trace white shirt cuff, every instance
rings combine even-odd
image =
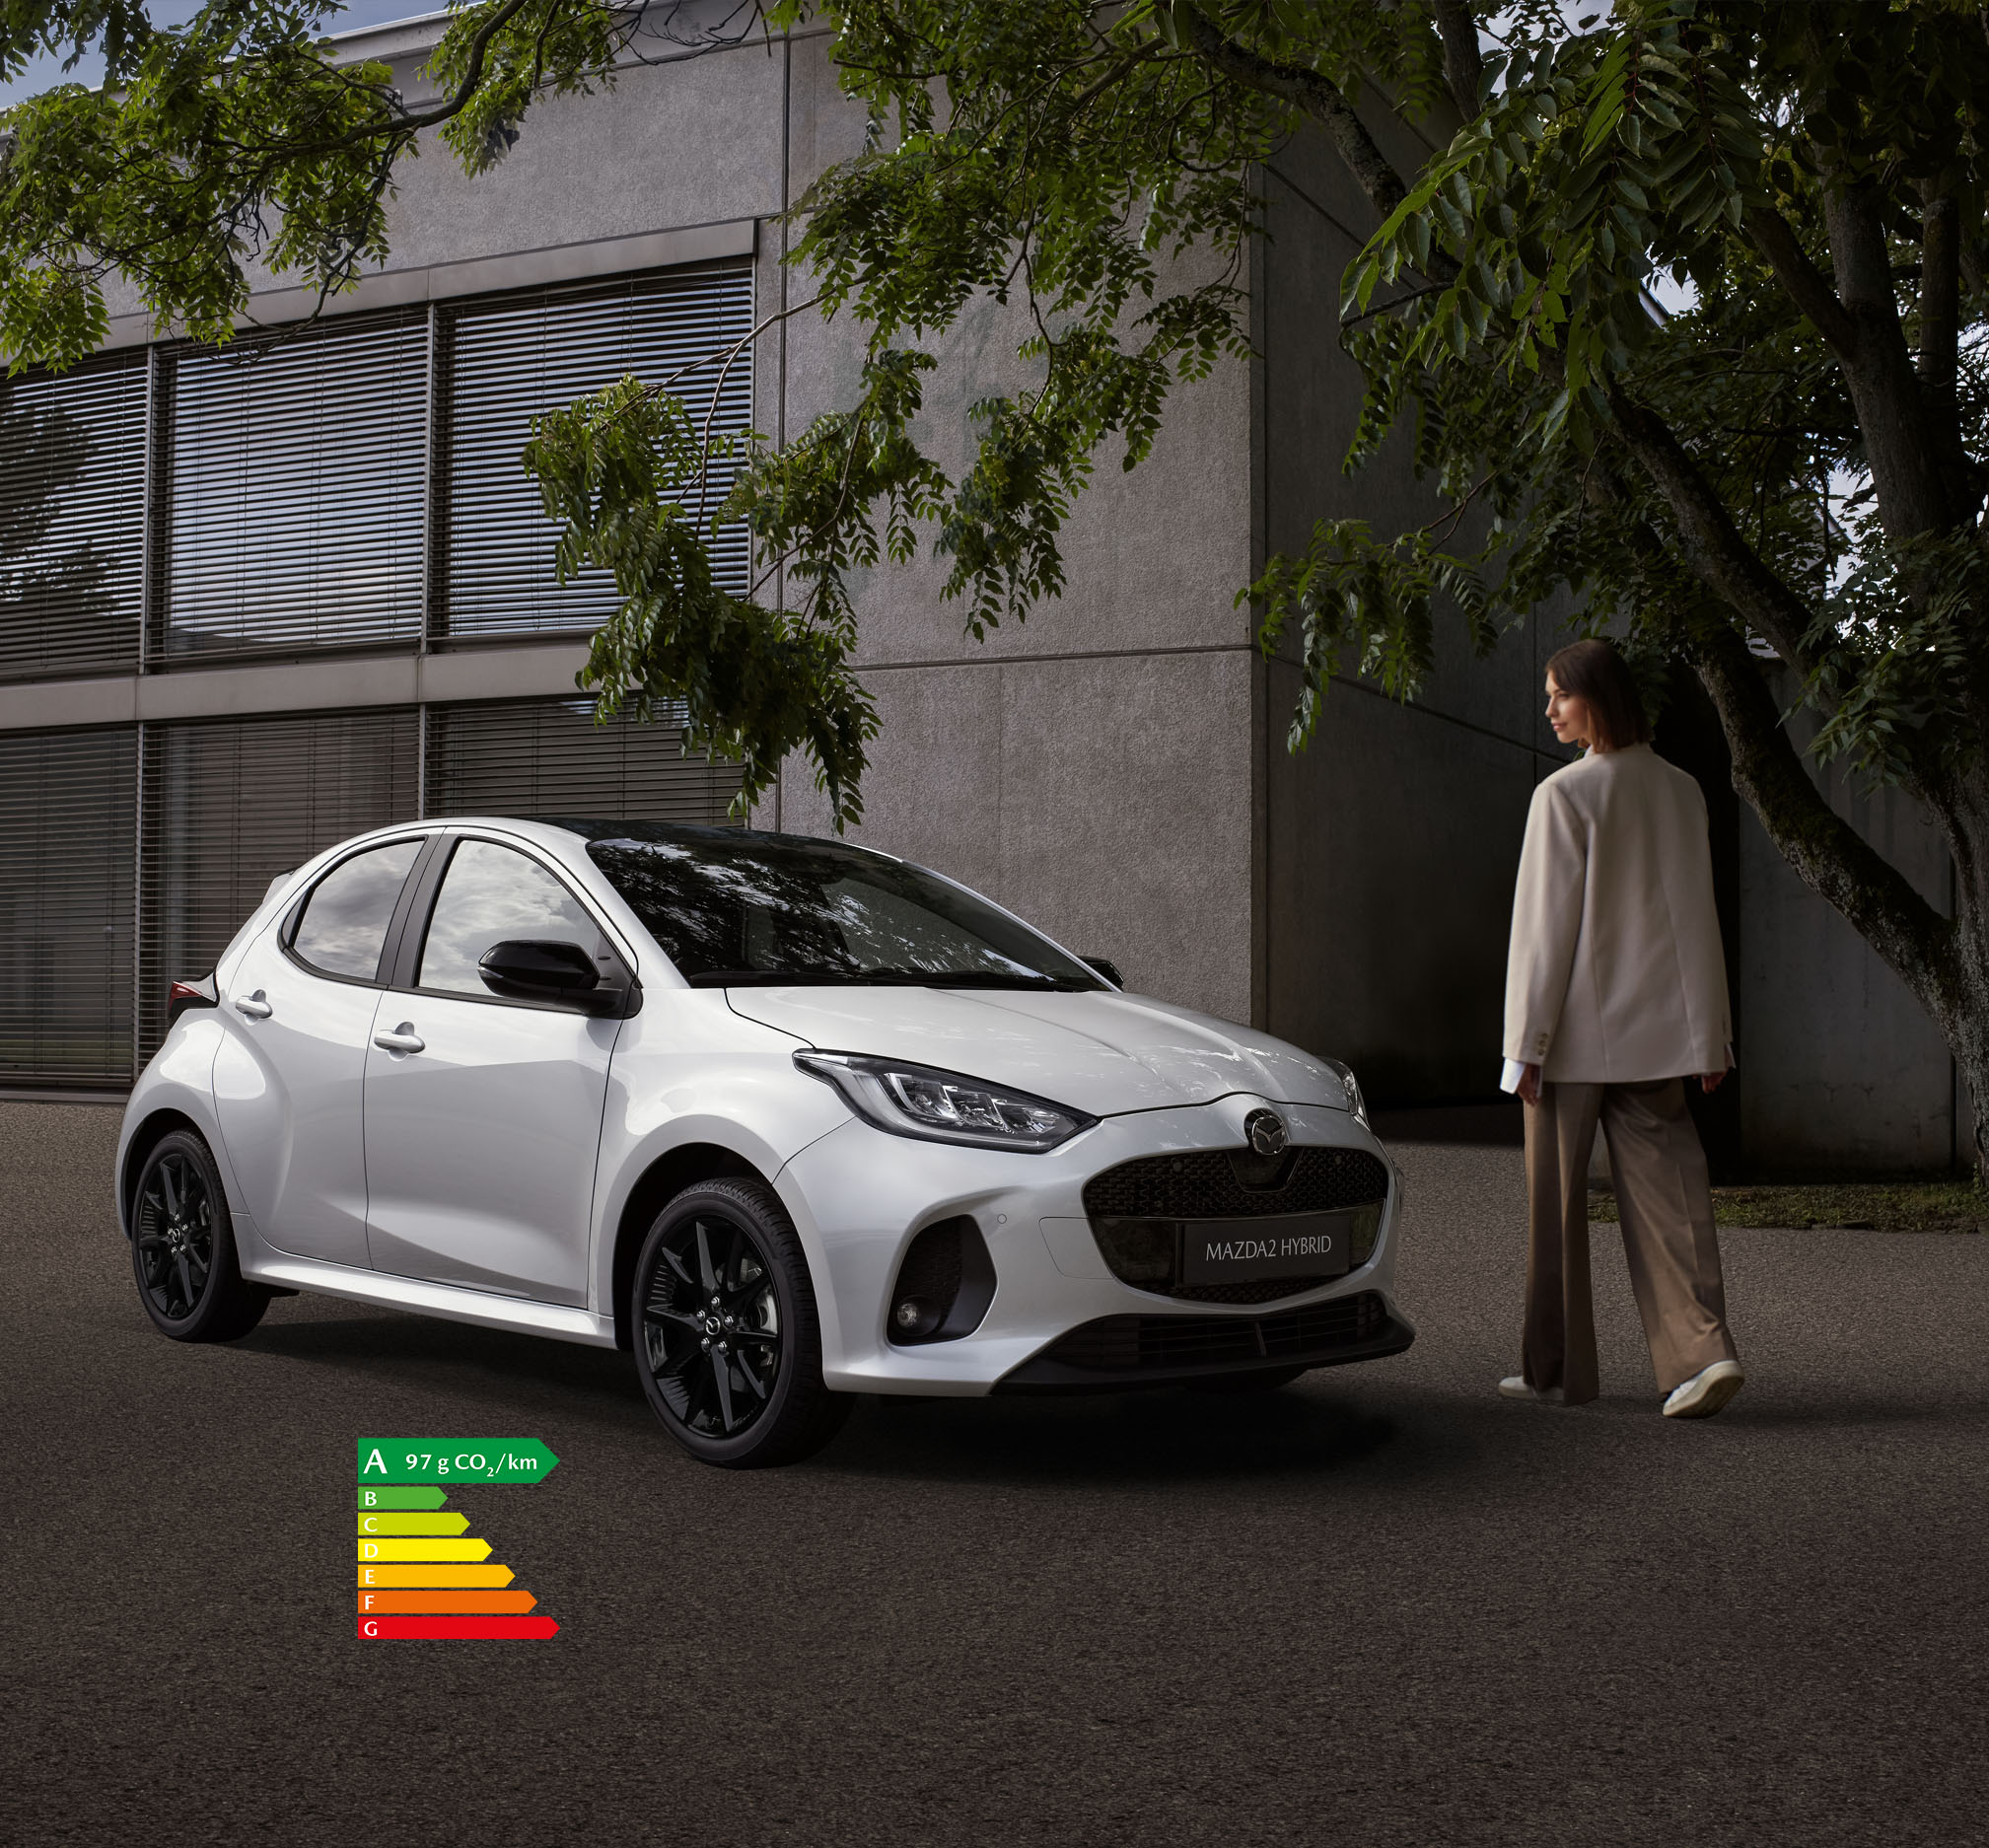
[[[1526,1068],[1523,1062],[1507,1059],[1504,1064],[1504,1070],[1500,1089],[1507,1094],[1517,1093],[1520,1084]]]

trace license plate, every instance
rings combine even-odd
[[[1199,1220],[1182,1223],[1181,1282],[1188,1284],[1216,1284],[1289,1278],[1331,1278],[1350,1270],[1354,1214],[1336,1212],[1235,1220]]]

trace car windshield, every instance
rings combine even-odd
[[[698,987],[757,984],[890,984],[1070,991],[1104,987],[1094,971],[984,900],[921,869],[830,842],[714,831],[700,839],[596,838],[587,851],[687,980]]]

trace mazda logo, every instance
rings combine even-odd
[[[1282,1154],[1287,1147],[1289,1138],[1287,1125],[1273,1110],[1260,1108],[1250,1112],[1244,1122],[1244,1130],[1250,1149],[1260,1157],[1269,1158]]]

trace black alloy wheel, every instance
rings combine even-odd
[[[141,1301],[155,1326],[172,1339],[208,1343],[237,1339],[257,1325],[270,1299],[270,1292],[241,1278],[225,1195],[209,1150],[196,1134],[177,1130],[164,1138],[149,1152],[134,1191],[131,1214],[132,1259]]]
[[[675,1197],[653,1225],[636,1264],[631,1303],[636,1358],[645,1394],[661,1422],[690,1454],[707,1462],[734,1467],[765,1466],[797,1460],[825,1443],[847,1416],[850,1398],[827,1390],[822,1382],[819,1325],[807,1264],[791,1221],[771,1190],[754,1180],[720,1179],[697,1184]]]

